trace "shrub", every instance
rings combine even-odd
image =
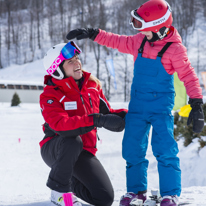
[[[184,145],[185,147],[189,145],[192,141],[195,138],[199,138],[200,148],[204,148],[202,147],[206,146],[206,141],[205,141],[201,138],[204,136],[206,136],[206,126],[204,126],[203,131],[200,133],[194,133],[192,129],[193,125],[192,122],[188,127],[187,124],[187,117],[183,117],[179,116],[178,112],[175,112],[174,115],[174,126],[175,124],[174,131],[174,137],[177,141],[181,138],[184,138]],[[204,119],[206,123],[206,104],[203,104]]]
[[[13,97],[11,101],[11,106],[18,106],[21,102],[19,97],[17,93],[14,93]]]

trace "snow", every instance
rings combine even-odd
[[[35,61],[34,62],[21,65],[12,65],[6,68],[0,69],[0,83],[14,83],[19,82],[27,84],[31,84],[31,81],[37,83],[35,84],[43,85],[44,75],[46,75],[46,70],[44,70],[43,65],[42,59]]]
[[[43,138],[43,134],[41,126],[44,122],[40,110],[39,105],[34,103],[21,104],[16,107],[11,107],[9,103],[0,103],[0,143],[1,147],[0,154],[0,205],[9,206],[13,205],[20,206],[49,206],[50,189],[46,187],[46,182],[50,169],[41,159],[39,141]],[[179,156],[181,161],[182,177],[182,191],[181,200],[186,200],[192,202],[191,206],[201,206],[206,205],[206,166],[205,162],[206,156],[206,148],[201,149],[198,153],[198,142],[196,138],[189,146],[185,148],[182,140],[178,141],[180,151]],[[120,197],[126,192],[125,181],[126,183],[125,172],[125,162],[121,156],[121,145],[123,133],[116,133],[108,131],[104,129],[99,129],[98,132],[101,139],[98,143],[98,149],[97,156],[100,160],[108,173],[113,185],[115,193],[115,200],[112,206],[118,206]],[[149,145],[147,156],[150,162],[148,172],[148,192],[153,188],[158,188],[158,181],[157,164],[151,149],[151,145]],[[116,102],[111,103],[112,108],[127,108],[128,103]]]

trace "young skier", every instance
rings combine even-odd
[[[190,97],[189,102],[192,108],[188,120],[188,126],[193,120],[193,131],[197,133],[202,131],[204,124],[204,119],[202,107],[203,101],[202,91],[199,84],[199,81],[188,59],[186,49],[182,44],[181,38],[177,31],[172,25],[173,20],[171,8],[167,2],[163,0],[149,0],[137,9],[131,11],[131,19],[130,24],[141,33],[131,36],[120,35],[108,33],[100,29],[87,28],[71,30],[67,35],[67,39],[78,39],[89,38],[100,44],[134,56],[134,75],[131,90],[131,99],[129,105],[129,110],[126,116],[126,123],[122,150],[123,157],[126,161],[127,193],[120,199],[120,206],[129,206],[136,199],[146,200],[148,160],[145,158],[148,145],[148,136],[151,125],[153,126],[151,143],[154,155],[158,162],[159,181],[160,193],[162,197],[161,206],[177,206],[181,190],[181,172],[179,163],[178,152],[178,147],[173,135],[173,117],[170,110],[173,110],[175,93],[173,83],[173,73],[177,72],[179,79],[184,82],[188,96]]]
[[[100,162],[95,155],[97,150],[96,146],[97,136],[97,131],[96,127],[103,127],[112,131],[118,132],[124,129],[125,123],[123,119],[128,111],[124,109],[114,110],[110,106],[102,91],[100,81],[89,73],[83,70],[81,62],[78,56],[81,51],[73,41],[66,44],[58,44],[49,49],[44,58],[44,66],[48,73],[45,77],[45,87],[43,92],[40,96],[40,104],[45,121],[43,128],[45,136],[40,143],[42,157],[45,162],[51,169],[47,183],[47,185],[51,190],[51,206],[80,206],[82,205],[73,194],[85,201],[93,205],[104,206],[111,206],[114,198],[113,189],[109,178],[106,172]]]

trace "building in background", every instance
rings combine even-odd
[[[25,82],[21,81],[21,82],[9,80],[0,80],[0,102],[11,102],[13,96],[15,92],[18,94],[22,103],[38,103],[39,101],[39,96],[43,91],[43,87],[42,83],[34,82]]]

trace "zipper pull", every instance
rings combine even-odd
[[[82,102],[84,106],[84,101],[81,93],[80,96],[80,97],[82,101]]]
[[[90,102],[91,109],[92,107],[93,109],[92,101],[90,95],[90,93],[88,93],[89,98]]]
[[[99,140],[101,145],[102,143],[102,138],[101,140],[97,132],[96,133],[98,142]]]
[[[84,109],[86,114],[88,115],[88,112],[84,103],[84,100],[81,93],[80,92],[80,96]]]
[[[100,139],[98,133],[96,133],[98,141],[100,141]]]

